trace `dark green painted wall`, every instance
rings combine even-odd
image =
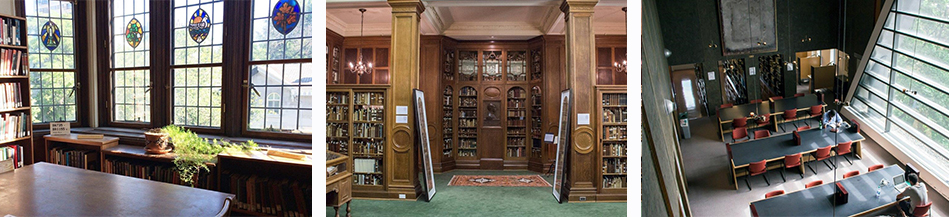
[[[876,7],[877,4],[882,5],[882,0],[846,0],[846,6],[845,27],[846,27],[844,47],[840,48],[851,57],[848,66],[851,71],[856,70],[860,60],[864,53],[876,21],[874,18],[880,12]],[[880,17],[880,19],[885,19],[885,17]],[[853,75],[852,71],[850,74]]]
[[[776,33],[778,37],[778,52],[748,55],[722,56],[718,0],[676,0],[674,1],[658,1],[657,5],[665,48],[673,53],[667,59],[670,66],[676,65],[701,63],[704,67],[699,79],[707,79],[707,72],[716,71],[716,80],[706,82],[708,105],[712,114],[722,104],[721,87],[718,74],[718,61],[735,58],[745,58],[746,67],[758,67],[757,57],[763,55],[782,54],[788,62],[794,60],[794,53],[804,51],[835,48],[843,41],[840,27],[842,10],[841,5],[842,0],[775,0],[776,20]],[[747,77],[750,100],[760,98],[758,74]],[[787,96],[794,95],[796,71],[786,71],[785,79]],[[811,41],[801,42],[801,39],[811,37]],[[713,43],[719,46],[710,49],[708,45]]]

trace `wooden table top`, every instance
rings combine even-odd
[[[225,210],[235,195],[212,191],[99,172],[40,162],[6,173],[0,174],[0,202],[0,215],[29,216],[217,216]]]

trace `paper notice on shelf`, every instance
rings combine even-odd
[[[408,123],[408,116],[402,115],[397,115],[396,118],[396,123]]]
[[[577,124],[580,125],[589,125],[590,123],[590,114],[588,113],[578,113],[577,118]]]
[[[710,71],[709,73],[708,71],[708,80],[715,80],[715,73],[714,71]]]
[[[50,135],[55,136],[69,136],[70,134],[70,124],[67,122],[54,122],[50,123]]]
[[[408,106],[396,106],[396,114],[399,115],[407,115],[408,113]]]
[[[793,71],[794,69],[794,64],[789,62],[786,67],[787,69],[787,71]]]
[[[749,70],[749,75],[755,75],[756,73],[756,68],[754,67],[750,67]]]
[[[554,134],[550,133],[549,133],[545,134],[545,136],[544,141],[550,143],[554,142]]]

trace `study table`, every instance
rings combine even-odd
[[[732,123],[734,119],[744,117],[748,117],[751,112],[753,112],[756,114],[771,113],[771,102],[766,101],[759,103],[751,103],[747,104],[737,105],[730,107],[721,109],[718,111],[720,135],[724,139],[724,133],[731,132],[731,129],[726,130],[722,125]]]
[[[753,216],[857,216],[869,215],[886,208],[896,205],[896,197],[899,193],[893,186],[892,177],[903,174],[904,170],[895,164],[882,169],[844,179],[837,180],[849,194],[847,203],[834,205],[835,182],[831,182],[805,189],[756,201],[750,203],[751,212]],[[881,180],[887,180],[887,185],[883,186],[880,197],[875,196]]]
[[[822,102],[819,99],[815,94],[808,94],[798,97],[794,97],[782,99],[778,99],[772,100],[772,116],[776,116],[783,115],[785,110],[796,109],[800,112],[801,111],[810,111],[810,107],[820,105],[826,108],[826,105]],[[774,119],[774,130],[777,131],[778,124],[788,122],[783,120],[778,122],[777,119]]]
[[[800,167],[802,174],[804,173],[804,166],[807,162],[815,160],[807,154],[814,152],[819,148],[830,146],[835,146],[839,143],[853,141],[852,146],[852,152],[857,157],[861,159],[862,155],[861,142],[866,139],[857,132],[853,131],[852,128],[840,129],[838,133],[830,132],[829,128],[821,129],[814,129],[799,131],[801,139],[801,145],[796,145],[793,138],[793,133],[788,133],[775,135],[765,138],[752,140],[731,144],[732,158],[730,162],[732,169],[733,181],[736,190],[738,189],[737,178],[748,174],[747,168],[750,163],[767,160],[768,164],[768,170],[775,169],[781,169],[782,165],[778,164],[770,164],[773,162],[783,162],[784,156],[793,154],[802,153],[802,163]]]
[[[40,162],[0,175],[0,215],[27,216],[224,216],[235,195],[207,190],[99,172]]]
[[[803,96],[765,101],[758,103],[753,103],[738,105],[718,110],[720,137],[724,140],[724,134],[732,131],[730,126],[726,129],[723,125],[732,123],[735,118],[748,117],[752,111],[757,115],[766,114],[770,114],[771,122],[773,126],[772,130],[778,132],[778,124],[787,122],[786,120],[778,121],[779,115],[783,115],[785,110],[796,109],[799,111],[809,111],[811,106],[821,105],[827,107],[815,94],[807,94]],[[754,126],[747,129],[762,127],[753,125],[754,119],[749,118],[749,125]]]

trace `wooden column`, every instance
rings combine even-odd
[[[573,106],[571,114],[571,126],[572,130],[569,147],[569,155],[570,167],[568,171],[569,201],[576,202],[583,198],[587,201],[595,201],[596,187],[596,171],[598,170],[596,160],[596,130],[593,125],[596,120],[594,112],[596,100],[594,89],[595,79],[595,41],[592,23],[592,17],[597,0],[565,0],[561,6],[561,10],[565,13],[566,69],[566,79],[567,87],[571,89],[573,94]],[[586,124],[578,125],[578,114],[585,114],[589,116],[590,122]]]
[[[420,37],[419,28],[420,14],[425,10],[421,0],[387,0],[392,9],[392,24],[390,66],[391,86],[386,107],[387,117],[394,119],[398,116],[407,115],[408,119],[407,123],[388,122],[393,124],[387,127],[387,137],[389,138],[386,150],[386,181],[388,185],[388,192],[392,194],[405,194],[405,199],[415,200],[418,194],[416,187],[418,183],[417,176],[415,143],[414,108],[412,104],[412,90],[419,87],[419,59]],[[408,114],[396,114],[397,108],[403,106],[408,107]]]

